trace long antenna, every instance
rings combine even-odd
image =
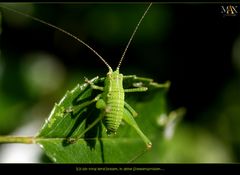
[[[117,69],[118,71],[120,67],[125,55],[128,48],[135,34],[139,27],[139,26],[141,23],[143,19],[147,13],[150,8],[152,4],[151,2],[140,19],[131,36],[128,42],[124,51],[117,67]]]
[[[47,22],[37,18],[21,12],[5,6],[1,5],[0,6],[3,8],[7,9],[16,13],[22,15],[31,19],[39,22],[46,25],[58,30],[62,32],[75,39],[79,42],[86,46],[88,48],[99,57],[108,68],[111,73],[112,71],[112,69],[109,64],[105,61],[103,57],[91,47],[83,41],[77,37],[70,33],[58,27]]]

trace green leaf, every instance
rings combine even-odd
[[[99,115],[99,110],[95,108],[95,103],[88,106],[83,105],[85,102],[90,101],[101,92],[96,90],[93,90],[88,83],[84,83],[84,84],[76,86],[72,91],[68,91],[58,104],[55,105],[49,117],[35,138],[36,142],[41,145],[45,152],[54,162],[69,163],[122,163],[135,161],[144,154],[145,155],[149,154],[152,150],[147,150],[145,143],[142,140],[133,128],[124,123],[120,126],[116,135],[106,136],[106,130],[102,123],[100,122],[87,132],[75,143],[70,143],[69,138],[74,138],[80,135],[87,127],[89,125],[94,122]],[[147,86],[150,90],[146,92],[128,93],[126,95],[126,100],[139,114],[135,119],[141,129],[150,140],[161,139],[162,132],[162,128],[158,125],[157,120],[161,114],[166,113],[166,101],[165,103],[166,88],[161,88],[160,84],[155,83],[149,79],[141,84],[141,86]],[[103,78],[97,78],[97,77],[91,80],[95,85],[103,86]],[[137,78],[125,82],[125,86],[130,87],[133,83],[138,83],[141,78],[137,77]],[[168,82],[164,87],[168,87]],[[145,162],[142,158],[140,162]],[[155,147],[154,142],[152,147]]]

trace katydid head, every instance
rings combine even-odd
[[[114,70],[116,71],[110,71],[107,73],[107,77],[111,78],[109,79],[117,80],[117,79],[121,81],[122,81],[123,77],[123,75],[119,73],[119,70]]]

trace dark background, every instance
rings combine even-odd
[[[134,74],[153,78],[160,83],[170,79],[172,84],[168,94],[169,111],[180,107],[184,107],[188,110],[182,122],[205,129],[223,142],[234,155],[231,161],[240,161],[238,132],[240,132],[238,128],[240,103],[239,86],[239,65],[235,65],[233,52],[240,30],[240,16],[237,12],[234,17],[223,14],[221,6],[227,7],[227,4],[163,4],[159,3],[152,6],[139,28],[128,50],[120,70],[124,74]],[[92,77],[98,75],[104,76],[107,72],[106,66],[89,50],[68,36],[49,27],[15,13],[4,10],[2,20],[1,47],[5,68],[1,78],[1,92],[14,101],[28,101],[30,105],[42,97],[35,92],[39,89],[33,90],[35,95],[29,94],[20,72],[25,53],[41,52],[53,54],[64,68],[66,75],[61,86],[61,90],[54,92],[49,103],[54,101],[63,92],[77,81],[83,81],[83,76]],[[35,4],[31,14],[68,31],[83,40],[99,52],[114,69],[133,30],[147,5],[143,3],[135,4],[107,4]],[[23,7],[16,6],[15,9],[27,13]],[[11,132],[11,128],[0,132],[7,133]],[[240,10],[240,5],[234,4]]]

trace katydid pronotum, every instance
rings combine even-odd
[[[150,140],[141,130],[137,124],[134,118],[137,116],[137,112],[125,101],[125,93],[136,92],[144,92],[148,90],[148,87],[144,85],[154,86],[158,88],[169,88],[169,82],[162,84],[155,83],[152,79],[140,77],[138,77],[135,75],[129,75],[125,76],[119,72],[120,67],[129,46],[139,26],[153,3],[150,3],[138,22],[129,40],[121,57],[115,72],[103,57],[85,42],[74,35],[56,26],[42,20],[12,9],[6,6],[2,6],[2,7],[27,17],[51,27],[62,32],[78,41],[89,49],[107,66],[108,70],[106,77],[102,78],[97,77],[91,80],[85,79],[85,81],[91,88],[100,92],[93,99],[84,102],[80,104],[81,108],[86,107],[94,103],[95,103],[95,107],[101,111],[94,121],[79,135],[75,137],[68,137],[68,143],[73,144],[79,140],[85,134],[90,130],[97,124],[102,121],[108,135],[116,133],[122,121],[123,120],[133,128],[137,132],[144,142],[148,148],[152,148],[152,144]],[[76,113],[77,110],[79,110],[79,106],[70,106],[63,112],[68,113]],[[123,85],[125,80],[126,81],[130,79],[134,81],[132,88],[124,89]],[[94,83],[98,81],[104,82],[104,86],[99,86]],[[61,101],[65,100],[63,98]]]

